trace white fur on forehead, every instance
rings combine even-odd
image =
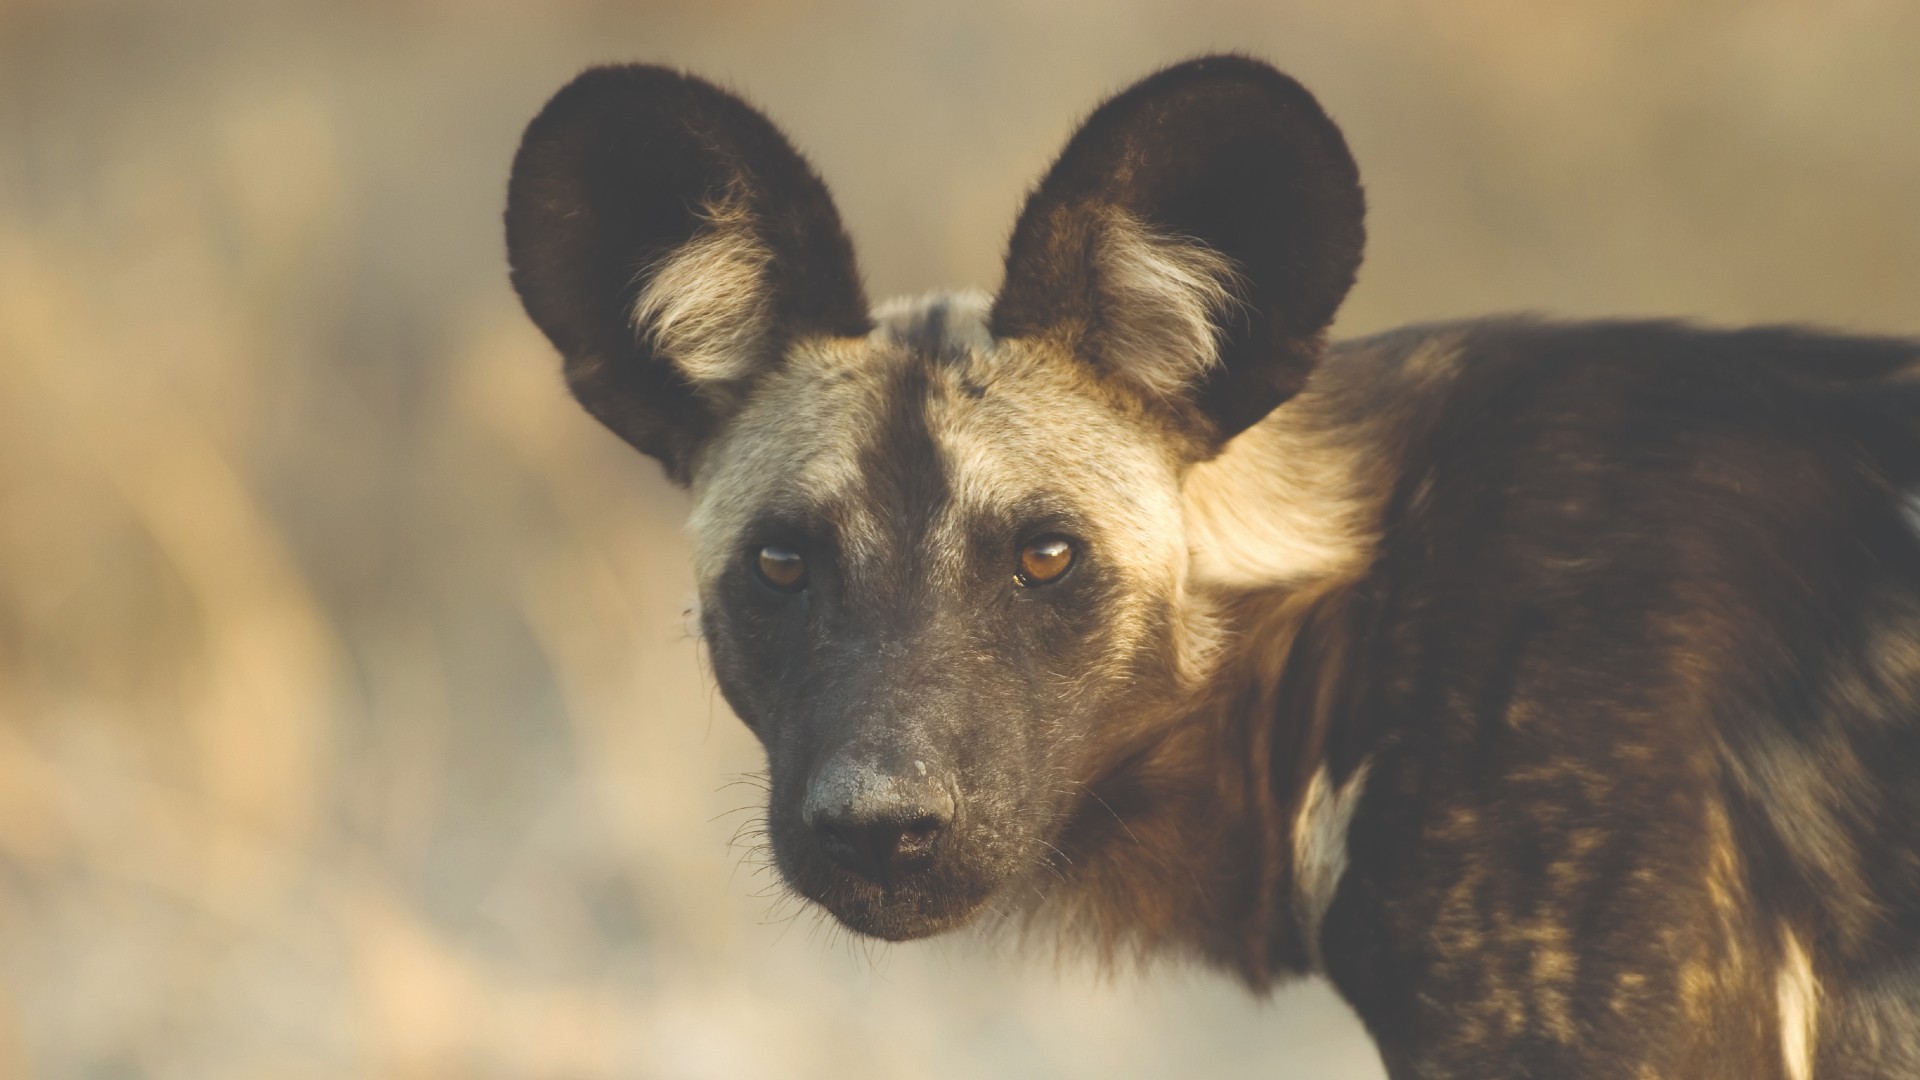
[[[1212,610],[1187,591],[1187,557],[1176,465],[1163,446],[1146,433],[1132,429],[1107,404],[1076,389],[1054,362],[1009,343],[986,363],[990,372],[950,373],[954,384],[971,375],[999,384],[1018,383],[1018,392],[990,392],[977,397],[951,385],[933,400],[929,418],[953,498],[927,539],[931,549],[954,554],[942,564],[959,569],[974,522],[984,515],[997,515],[1043,491],[1066,501],[1089,525],[1099,558],[1129,583],[1102,614],[1110,648],[1098,674],[1119,675],[1158,634],[1162,612],[1172,614],[1172,663],[1182,680],[1195,681],[1211,663],[1218,644]],[[1015,551],[1006,552],[1008,574],[1013,573]]]
[[[783,363],[764,373],[739,411],[703,451],[692,477],[693,510],[688,524],[695,543],[696,572],[704,581],[721,572],[738,533],[778,494],[803,494],[811,502],[844,504],[850,534],[839,539],[853,551],[875,541],[880,525],[863,512],[856,495],[864,480],[858,463],[885,413],[886,372],[891,358],[864,339],[806,338],[792,344]]]
[[[990,298],[975,290],[892,300],[873,310],[874,329],[865,339],[810,337],[793,342],[781,363],[765,373],[741,409],[703,456],[693,478],[694,510],[689,526],[696,538],[696,563],[711,559],[710,571],[718,573],[731,540],[776,493],[800,494],[814,504],[838,506],[842,535],[837,538],[850,559],[876,551],[885,531],[861,492],[868,479],[860,464],[893,404],[886,397],[899,386],[891,375],[920,349],[936,349],[954,356],[980,356],[992,347],[986,323]]]
[[[707,206],[704,229],[652,268],[652,278],[635,301],[631,318],[637,334],[648,340],[696,386],[736,382],[754,373],[771,336],[772,308],[765,274],[773,254],[752,229],[748,213],[738,201]]]
[[[979,354],[991,349],[992,341],[987,322],[993,298],[980,289],[937,291],[923,295],[890,299],[876,307],[872,313],[875,328],[872,334],[874,340],[898,345],[943,348],[949,351]]]
[[[1232,259],[1196,241],[1156,234],[1129,215],[1116,211],[1103,223],[1094,261],[1104,315],[1101,338],[1103,359],[1134,382],[1157,394],[1170,395],[1183,390],[1220,362],[1220,321],[1238,302],[1235,290],[1238,276]]]
[[[974,400],[964,394],[946,394],[936,406],[934,432],[958,506],[969,512],[987,511],[1013,504],[1035,491],[1048,489],[1100,504],[1087,510],[1170,511],[1166,516],[1178,520],[1174,467],[1164,448],[1146,437],[1135,437],[1105,403],[1074,393],[1023,380],[1018,387]],[[1124,529],[1145,524],[1118,514],[1102,514],[1103,521]]]

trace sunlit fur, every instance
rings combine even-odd
[[[1318,953],[1319,931],[1347,867],[1348,828],[1365,788],[1366,772],[1364,765],[1335,790],[1324,765],[1313,773],[1294,823],[1292,838],[1295,867],[1295,909],[1301,935],[1317,967],[1321,962]]]
[[[1782,1057],[1788,1080],[1811,1080],[1818,1021],[1819,991],[1811,961],[1793,931],[1783,929],[1783,955],[1776,980]]]

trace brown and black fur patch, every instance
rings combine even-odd
[[[1208,56],[1155,74],[1096,109],[1033,193],[1014,227],[1002,289],[865,307],[850,249],[822,183],[760,113],[707,83],[653,67],[595,69],[565,88],[532,124],[515,166],[507,218],[514,282],[586,407],[689,487],[702,627],[722,693],[767,748],[772,852],[788,885],[860,932],[897,941],[998,919],[1117,955],[1197,955],[1260,990],[1302,973],[1328,977],[1367,1023],[1394,1078],[1859,1078],[1920,1076],[1920,344],[1779,328],[1721,332],[1672,323],[1498,319],[1419,327],[1328,348],[1322,337],[1360,262],[1365,206],[1339,130],[1300,85],[1253,59]],[[769,579],[765,559],[805,572]]]

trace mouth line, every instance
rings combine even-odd
[[[802,890],[802,894],[850,930],[869,937],[896,942],[930,938],[966,926],[987,906],[992,890],[970,900],[951,890],[897,885],[884,886],[839,873],[839,879],[820,891]]]
[[[927,939],[960,929],[970,923],[983,905],[972,906],[963,911],[935,916],[916,916],[912,923],[903,924],[895,920],[883,919],[876,921],[852,920],[831,906],[820,905],[846,928],[864,936],[888,942],[897,943]]]

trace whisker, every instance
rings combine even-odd
[[[1145,846],[1129,825],[1091,785],[1083,781],[1075,781],[1076,784],[1105,809],[1137,845]]]

